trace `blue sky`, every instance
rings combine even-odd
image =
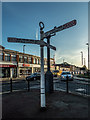
[[[64,58],[64,61],[66,61],[66,62],[80,66],[81,66],[81,56],[80,52],[83,51],[84,57],[86,61],[86,66],[87,64],[87,48],[86,44],[88,41],[88,2],[44,2],[18,2],[6,2],[2,4],[2,45],[6,47],[6,49],[10,49],[15,50],[22,52],[23,52],[23,43],[8,43],[7,41],[7,37],[14,37],[34,39],[40,39],[40,34],[39,22],[41,21],[45,24],[44,32],[53,29],[56,25],[57,27],[75,19],[77,20],[77,25],[59,32],[55,36],[51,38],[51,44],[55,46],[57,50],[55,51],[51,50],[51,56],[52,58],[55,53],[55,57],[56,63],[62,63]],[[40,56],[40,49],[39,45],[26,44],[25,49],[25,53],[31,54],[35,55]],[[48,56],[47,55],[47,50],[45,46],[44,51],[44,57]]]

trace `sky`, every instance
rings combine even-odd
[[[77,20],[77,24],[74,26],[59,32],[57,32],[55,36],[51,37],[50,42],[50,44],[56,47],[56,51],[50,50],[51,53],[50,54],[52,58],[55,54],[55,62],[59,64],[63,62],[63,60],[64,58],[64,61],[77,66],[81,66],[81,51],[83,51],[83,55],[85,59],[85,63],[87,67],[87,55],[88,53],[86,44],[88,41],[88,2],[3,2],[2,5],[2,45],[7,49],[15,50],[21,52],[23,52],[23,47],[24,43],[13,43],[7,42],[7,37],[14,37],[30,39],[36,40],[40,40],[40,30],[39,23],[41,20],[44,24],[45,28],[44,27],[44,32],[46,32],[52,29],[56,26],[57,27],[71,21],[75,19]],[[25,53],[30,54],[37,55],[35,56],[40,56],[40,47],[39,45],[25,44]],[[44,47],[44,56],[46,59],[47,55],[47,49],[48,48]],[[45,38],[44,41],[47,41]]]

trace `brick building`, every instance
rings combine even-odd
[[[32,73],[36,72],[40,72],[41,71],[40,64],[41,64],[40,57],[38,56],[36,56],[28,54],[20,53],[22,52],[6,49],[4,49],[6,48],[0,45],[0,77],[4,78],[8,78],[12,76],[13,77],[25,77],[31,74]],[[52,57],[50,60],[51,72],[54,68],[53,63],[54,65],[54,60]],[[47,60],[48,59],[44,58],[44,71],[47,71]]]

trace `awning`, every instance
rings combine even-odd
[[[0,67],[6,67],[13,68],[18,66],[15,65],[10,65],[4,64],[0,64]]]

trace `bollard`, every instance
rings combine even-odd
[[[28,93],[30,89],[29,81],[28,79]]]
[[[65,77],[67,78],[66,81],[66,91],[68,94],[68,75]]]
[[[10,80],[10,92],[12,92],[12,77]]]

